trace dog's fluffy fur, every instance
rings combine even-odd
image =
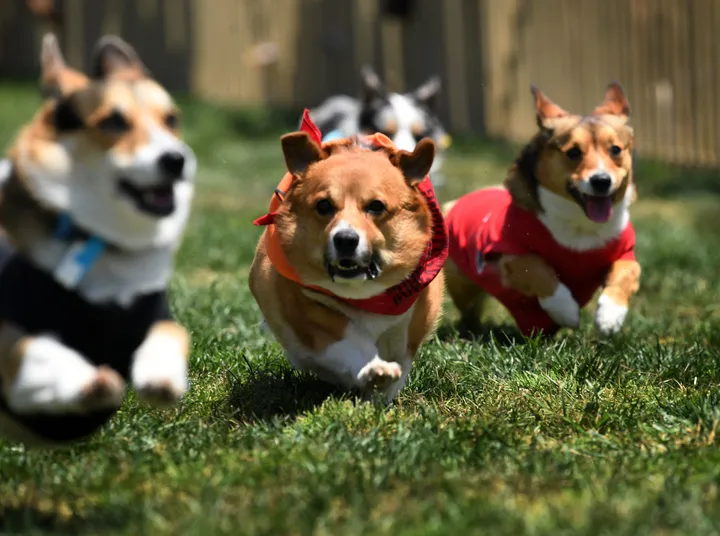
[[[531,213],[537,223],[527,223],[529,227],[545,226],[556,245],[564,251],[581,253],[599,251],[631,232],[629,207],[636,194],[632,174],[633,130],[628,124],[630,106],[620,86],[613,82],[607,89],[604,102],[588,116],[571,114],[552,102],[541,92],[533,87],[539,130],[524,149],[511,169],[505,182],[513,206],[523,210],[515,214]],[[578,326],[580,309],[588,298],[577,298],[557,276],[560,271],[554,260],[543,258],[541,252],[535,253],[531,251],[526,255],[498,254],[492,258],[478,259],[477,273],[469,274],[450,259],[446,265],[446,277],[450,295],[471,328],[476,328],[485,292],[474,279],[485,269],[495,269],[504,286],[536,300],[540,306],[558,326]],[[595,319],[599,333],[610,334],[619,330],[624,322],[631,296],[639,289],[640,266],[630,254],[628,259],[610,259],[605,267],[603,286]],[[481,201],[484,195],[497,195],[497,190],[488,189],[447,204],[444,210],[447,215],[471,196]],[[451,259],[460,246],[453,242],[451,228]],[[511,234],[514,222],[505,221],[505,228]],[[463,224],[449,217],[448,226]],[[492,217],[483,213],[474,215],[478,219]],[[634,233],[630,240],[634,246]]]
[[[421,343],[433,330],[441,310],[443,283],[441,272],[418,296],[417,301],[402,315],[388,315],[369,313],[350,306],[336,297],[356,299],[370,298],[405,280],[422,260],[432,234],[430,210],[416,186],[430,170],[434,152],[432,140],[423,140],[412,153],[394,150],[373,151],[349,139],[320,146],[302,132],[283,137],[282,144],[287,166],[293,176],[292,186],[285,195],[275,221],[275,227],[287,259],[302,280],[301,285],[282,276],[267,254],[267,229],[259,242],[251,269],[250,287],[268,325],[283,347],[291,364],[299,369],[313,372],[328,381],[369,395],[377,389],[387,402],[393,399],[405,383],[415,354]],[[337,238],[342,233],[353,235],[357,241],[348,251],[340,251]],[[379,266],[377,277],[366,276],[369,263]],[[321,287],[320,292],[308,286]]]
[[[85,237],[96,237],[108,245],[86,275],[69,291],[70,299],[91,311],[131,311],[144,296],[157,295],[161,303],[171,275],[174,252],[180,241],[190,211],[196,162],[193,152],[180,138],[177,129],[178,112],[169,94],[149,76],[133,48],[117,37],[107,35],[97,44],[90,76],[67,67],[53,35],[44,38],[42,54],[42,87],[49,96],[33,119],[21,130],[9,152],[0,205],[0,222],[12,242],[0,279],[8,275],[5,267],[22,262],[49,281],[74,243],[53,234],[60,215],[66,216]],[[0,325],[0,375],[2,382],[1,434],[32,443],[47,444],[76,437],[49,438],[43,424],[32,427],[27,422],[76,423],[97,412],[112,414],[123,401],[127,380],[131,381],[141,399],[155,405],[173,404],[187,389],[188,333],[167,316],[139,328],[145,335],[117,371],[103,361],[103,356],[84,356],[52,332],[30,332],[12,318],[4,318]],[[88,333],[87,337],[103,337],[96,333]]]
[[[432,77],[413,91],[402,94],[388,91],[380,78],[371,67],[365,66],[361,71],[362,85],[360,99],[338,94],[329,98],[320,105],[310,111],[310,115],[324,136],[333,131],[337,131],[344,137],[360,134],[383,133],[392,140],[396,147],[402,150],[412,151],[419,140],[428,137],[434,140],[436,147],[436,154],[430,174],[433,184],[437,187],[444,185],[444,177],[442,173],[443,154],[449,143],[450,138],[443,127],[437,115],[437,98],[441,88],[440,77]]]

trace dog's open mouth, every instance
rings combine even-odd
[[[148,214],[161,217],[171,215],[175,209],[175,197],[173,184],[169,183],[151,187],[141,188],[134,185],[126,179],[120,179],[118,185],[120,192],[129,198],[139,210]]]
[[[332,263],[326,261],[326,267],[328,274],[334,282],[336,278],[351,279],[363,278],[367,280],[374,280],[380,275],[380,269],[378,263],[372,260],[366,264],[358,264],[357,261],[350,259],[342,259]]]
[[[567,190],[584,211],[587,217],[592,221],[598,223],[602,223],[606,222],[611,218],[613,211],[613,200],[612,195],[596,196],[582,193],[573,185],[568,185]]]
[[[589,219],[598,223],[603,223],[608,221],[612,215],[613,210],[612,199],[610,196],[599,196],[583,195],[585,206],[584,205],[585,212]]]

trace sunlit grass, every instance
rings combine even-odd
[[[259,233],[251,221],[262,214],[284,169],[278,142],[278,117],[291,129],[295,119],[277,114],[241,114],[185,101],[184,120],[187,138],[202,159],[195,213],[178,258],[172,293],[173,313],[193,331],[192,390],[176,409],[163,412],[142,408],[130,397],[121,412],[100,434],[70,449],[53,452],[31,451],[6,443],[0,452],[0,526],[6,532],[87,534],[476,534],[716,534],[720,529],[719,484],[720,318],[720,227],[717,173],[682,171],[641,163],[638,173],[640,199],[633,209],[644,279],[622,335],[613,341],[597,341],[592,329],[591,310],[584,313],[583,328],[552,341],[509,346],[491,338],[478,343],[459,339],[453,328],[451,307],[438,337],[423,348],[407,386],[391,409],[358,403],[315,378],[289,370],[278,347],[258,327],[260,316],[247,287],[248,268]],[[446,197],[502,180],[514,152],[503,145],[460,141],[448,158]],[[32,90],[0,87],[0,141],[6,143],[39,102]],[[497,306],[489,320],[503,326],[509,317]]]

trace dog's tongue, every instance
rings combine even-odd
[[[592,221],[600,223],[608,221],[612,214],[613,207],[611,198],[607,196],[587,196],[586,201],[586,211],[588,216]]]

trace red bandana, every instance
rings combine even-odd
[[[429,177],[425,178],[417,187],[426,200],[432,219],[432,237],[423,256],[416,268],[408,278],[378,295],[364,299],[350,299],[337,296],[322,288],[304,284],[289,264],[282,248],[274,224],[275,217],[282,200],[282,194],[288,190],[292,181],[292,175],[288,172],[283,178],[276,191],[271,201],[269,213],[255,220],[254,225],[267,227],[265,238],[266,251],[271,262],[281,275],[308,288],[331,295],[340,301],[367,312],[386,315],[400,315],[406,312],[416,301],[421,291],[431,283],[441,270],[448,255],[448,235],[446,225]],[[306,109],[302,117],[301,130],[308,133],[316,142],[321,143],[321,133],[311,120]],[[371,146],[393,147],[392,142],[381,133],[365,138]]]

